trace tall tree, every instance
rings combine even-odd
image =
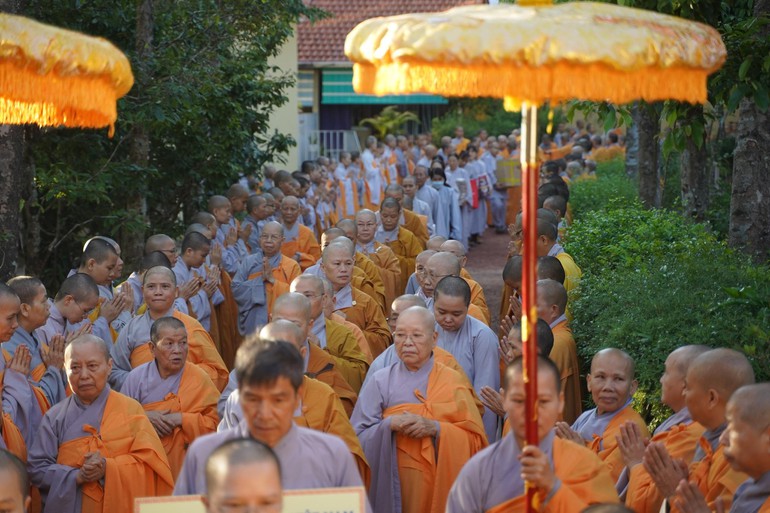
[[[765,96],[745,96],[740,103],[738,128],[736,136],[736,147],[734,151],[729,233],[729,242],[731,246],[740,248],[760,261],[766,261],[770,256],[770,185],[770,151],[770,115],[768,111],[767,88],[765,88]],[[758,19],[766,19],[770,14],[770,0],[757,0],[754,9],[754,16]],[[770,26],[766,25],[757,32],[760,38],[766,42],[770,36]],[[770,68],[770,55],[764,53],[763,69],[766,77]]]
[[[639,102],[633,109],[632,113],[633,121],[636,125],[638,150],[637,155],[637,160],[639,187],[639,194],[643,204],[650,208],[661,206],[661,190],[658,161],[659,151],[658,146],[660,127],[659,114],[654,105],[643,102]]]
[[[146,230],[177,235],[182,231],[187,218],[203,206],[207,195],[223,191],[241,175],[256,172],[264,162],[278,160],[294,141],[288,135],[269,131],[272,109],[287,101],[286,90],[297,78],[268,65],[269,58],[277,54],[302,15],[313,18],[321,14],[300,0],[265,1],[261,0],[176,0],[171,2],[152,0],[28,0],[31,14],[40,20],[109,39],[129,56],[136,76],[136,85],[118,105],[119,117],[114,138],[108,139],[105,131],[43,130],[28,142],[36,166],[39,206],[35,213],[40,219],[42,255],[35,270],[53,284],[60,280],[85,239],[99,232],[119,239],[127,255],[136,254]],[[127,259],[129,269],[137,260]]]
[[[684,134],[684,147],[680,155],[680,178],[681,194],[684,216],[698,221],[704,221],[709,204],[710,182],[710,170],[712,166],[709,157],[704,126],[704,113],[702,105],[687,106],[684,116],[679,122],[679,128]]]
[[[24,128],[19,126],[1,125],[0,130],[0,281],[5,281],[14,275],[18,266],[19,254],[19,240],[20,208],[23,166],[24,142]],[[22,13],[23,0],[0,0],[0,11],[10,13]]]

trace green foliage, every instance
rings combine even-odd
[[[456,126],[463,126],[466,137],[471,138],[477,134],[483,129],[487,131],[490,136],[509,135],[515,129],[521,126],[521,113],[505,112],[502,100],[488,99],[476,99],[452,100],[450,110],[445,114],[432,120],[431,130],[433,142],[438,144],[442,136],[453,136]],[[543,122],[548,122],[544,117]],[[539,123],[539,126],[546,126]]]
[[[659,400],[659,379],[665,358],[669,352],[681,345],[695,343],[734,348],[744,351],[752,361],[759,378],[767,379],[770,375],[770,269],[753,265],[747,258],[732,251],[703,225],[689,222],[676,213],[663,210],[646,210],[637,202],[613,200],[607,209],[586,212],[570,227],[565,247],[585,272],[580,287],[571,301],[571,309],[574,316],[573,329],[581,354],[586,362],[600,348],[618,347],[628,351],[636,361],[640,388],[636,400],[639,410],[653,423],[659,422],[667,413]],[[600,175],[598,182],[607,180]]]
[[[600,163],[597,167],[597,180],[588,179],[576,181],[570,188],[570,207],[574,218],[579,220],[588,212],[606,210],[610,205],[627,204],[634,202],[638,196],[636,184],[626,176],[623,160],[616,160],[605,163]]]
[[[47,261],[66,268],[62,261],[78,253],[83,239],[97,232],[115,235],[117,230],[144,229],[178,235],[186,217],[199,210],[208,194],[224,190],[242,173],[254,173],[265,162],[276,160],[295,142],[288,135],[269,132],[269,122],[274,108],[286,102],[285,90],[296,78],[268,65],[268,59],[276,55],[301,16],[316,17],[320,14],[299,0],[268,2],[260,0],[180,0],[154,3],[151,52],[139,58],[136,49],[138,0],[29,0],[28,14],[42,21],[107,38],[128,55],[137,80],[129,94],[117,104],[119,116],[114,139],[107,139],[105,131],[54,130],[30,131],[29,148],[35,167],[39,201],[35,211],[40,222],[43,252],[36,272],[47,271],[60,279],[62,270],[44,266]],[[144,166],[131,148],[142,133],[149,137],[150,161]],[[137,198],[144,204],[150,226],[136,213]]]
[[[387,106],[382,110],[380,114],[374,117],[361,120],[359,124],[367,124],[372,127],[377,137],[381,139],[390,134],[397,135],[403,133],[403,126],[408,122],[420,122],[418,116],[414,113],[410,111],[399,112],[397,106]]]

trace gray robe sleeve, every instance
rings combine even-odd
[[[31,482],[39,488],[45,503],[44,513],[81,513],[81,491],[77,485],[76,480],[79,470],[73,467],[57,464],[57,458],[59,449],[57,436],[51,423],[51,416],[47,415],[43,420],[28,456],[28,471]]]
[[[30,446],[42,418],[42,414],[27,378],[19,372],[5,368],[3,363],[4,372],[3,377],[2,404],[2,411],[9,414],[13,422],[20,431],[28,448]]]
[[[371,470],[371,480],[369,492],[369,499],[372,509],[376,513],[401,513],[401,495],[395,439],[391,427],[390,418],[383,419],[384,400],[378,384],[374,378],[365,383],[361,391],[351,418],[351,423],[360,441],[367,460],[370,464]]]
[[[121,330],[116,343],[111,348],[111,354],[113,361],[113,367],[109,379],[109,383],[112,388],[117,391],[121,391],[124,382],[129,373],[132,369],[130,358],[132,349],[129,345],[129,328]]]
[[[473,387],[479,394],[482,387],[487,386],[496,391],[500,389],[500,379],[498,357],[498,342],[493,332],[486,329],[479,332],[474,348],[474,380]],[[491,409],[485,408],[482,418],[488,440],[491,443],[498,439],[497,433],[498,429],[499,418]]]

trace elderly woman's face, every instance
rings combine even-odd
[[[409,370],[413,371],[422,367],[429,359],[436,342],[435,323],[427,322],[429,318],[417,312],[406,311],[399,314],[394,335],[394,340],[397,354]]]

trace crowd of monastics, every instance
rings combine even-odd
[[[195,215],[181,240],[157,232],[146,239],[143,257],[126,279],[119,243],[104,235],[86,240],[69,275],[54,292],[35,276],[17,276],[0,286],[1,397],[0,512],[131,513],[135,498],[198,494],[209,512],[281,511],[282,490],[365,486],[367,512],[466,513],[525,511],[526,489],[534,489],[537,512],[770,512],[770,384],[756,384],[748,358],[733,350],[686,344],[671,353],[660,370],[663,402],[673,414],[651,432],[633,406],[635,362],[622,350],[606,347],[582,365],[570,327],[570,293],[580,286],[581,269],[560,243],[570,219],[570,184],[594,178],[595,164],[625,155],[623,133],[598,134],[580,122],[542,137],[537,149],[541,165],[537,218],[538,446],[526,444],[521,331],[522,222],[507,163],[519,160],[518,131],[495,137],[482,131],[469,140],[461,127],[434,146],[428,135],[367,137],[363,151],[303,162],[295,173],[266,166],[259,179],[247,176],[208,200],[208,209]],[[502,305],[491,313],[482,287],[465,268],[469,259],[485,259],[484,244],[497,237],[509,237],[508,254],[488,263],[501,269]]]

